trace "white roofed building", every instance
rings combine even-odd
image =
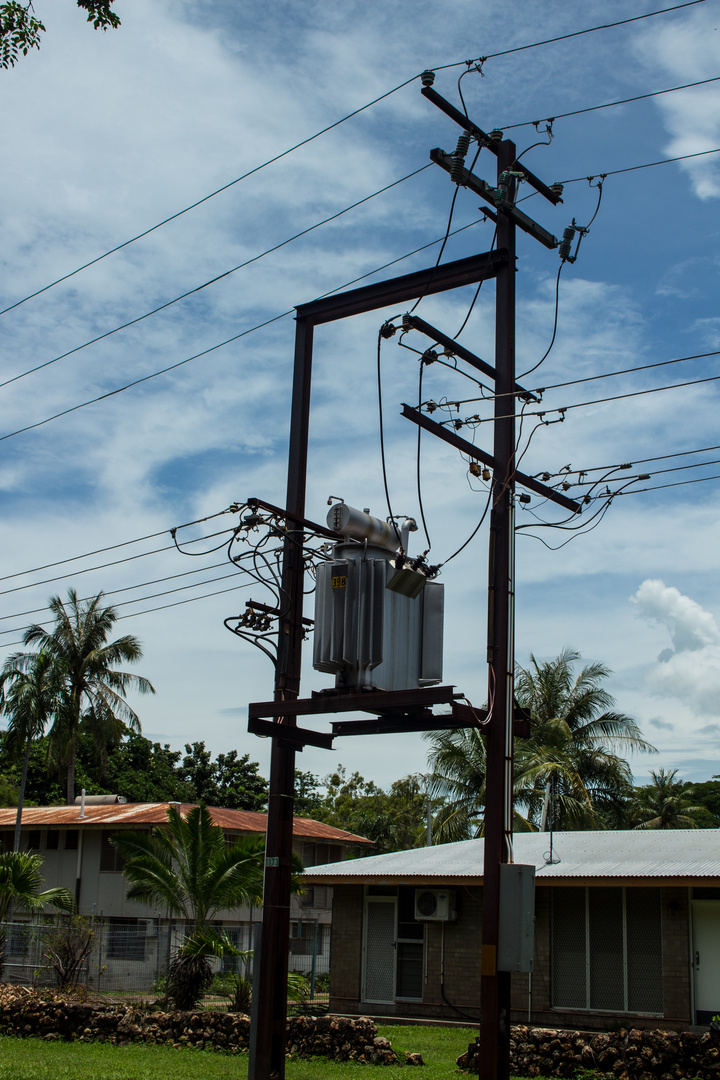
[[[532,971],[513,969],[512,1021],[599,1029],[613,1023],[680,1028],[707,1023],[720,1009],[720,830],[517,833],[514,838],[514,862],[534,869],[534,943],[530,949]],[[482,896],[483,839],[362,858],[307,870],[308,882],[333,886],[331,1009],[342,1012],[455,1019],[479,1017]]]

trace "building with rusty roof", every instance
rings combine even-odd
[[[182,937],[183,927],[168,912],[128,899],[119,856],[110,839],[123,830],[151,829],[166,823],[169,805],[174,805],[184,816],[192,804],[148,803],[127,803],[118,796],[79,797],[74,806],[24,807],[22,815],[21,848],[42,855],[45,887],[66,886],[75,896],[79,913],[101,920],[104,936],[96,974],[89,977],[107,990],[152,983],[152,973],[165,970],[171,946]],[[290,967],[299,970],[309,967],[312,954],[314,967],[321,971],[329,959],[332,887],[324,883],[309,884],[301,896],[292,898],[291,922]],[[293,820],[294,847],[306,867],[343,861],[350,850],[367,850],[373,846],[367,839],[311,819],[298,817]],[[214,824],[222,828],[228,841],[266,832],[266,814],[256,812],[208,807]],[[10,954],[4,976],[28,982],[37,960],[24,933],[9,935]],[[258,913],[245,907],[223,913],[222,926],[238,949],[251,949],[253,924]],[[16,809],[0,809],[0,842],[12,851]]]

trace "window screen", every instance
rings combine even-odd
[[[553,1005],[558,1008],[587,1009],[608,1012],[633,1012],[662,1014],[661,898],[659,889],[606,887],[573,887],[553,889],[552,938],[552,979]]]

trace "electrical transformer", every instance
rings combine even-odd
[[[398,527],[339,502],[328,512],[328,526],[345,538],[333,548],[332,559],[318,567],[315,605],[314,668],[335,675],[335,688],[349,690],[393,690],[412,689],[439,683],[442,677],[444,587],[411,569],[403,569],[408,532],[417,529],[411,518]]]

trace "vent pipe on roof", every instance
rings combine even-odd
[[[84,816],[84,806],[123,804],[127,803],[126,797],[118,795],[86,795],[84,788],[81,796],[75,797],[75,805],[81,805],[81,816]]]

